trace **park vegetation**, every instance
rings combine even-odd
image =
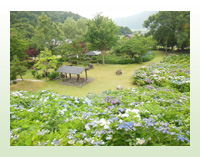
[[[45,84],[60,77],[56,71],[63,63],[69,65],[87,66],[90,64],[103,64],[102,68],[106,69],[107,64],[141,64],[147,61],[151,61],[155,55],[152,50],[154,50],[161,46],[165,48],[166,55],[160,63],[153,63],[143,66],[136,70],[130,78],[132,81],[131,88],[120,90],[108,90],[104,91],[100,94],[95,94],[91,93],[82,97],[59,95],[56,92],[45,90],[38,92],[14,91],[10,93],[10,145],[15,146],[190,146],[190,56],[188,52],[184,54],[175,52],[168,54],[169,47],[172,51],[179,50],[185,51],[190,49],[190,12],[182,11],[162,11],[149,17],[144,23],[144,27],[148,28],[149,32],[144,35],[140,35],[136,33],[131,38],[127,38],[126,34],[133,33],[126,27],[119,27],[110,19],[99,14],[90,20],[70,12],[11,12],[10,45],[10,79],[14,80],[19,76],[22,80],[27,70],[31,71],[32,75],[37,79],[45,78]],[[85,53],[91,50],[98,50],[102,52],[100,56],[86,57]],[[62,56],[57,59],[57,55]],[[133,84],[138,86],[133,88]],[[46,81],[48,77],[50,81]]]
[[[137,78],[136,83],[142,79],[149,80],[149,74],[156,73],[158,78],[151,81],[145,81],[147,84],[139,84],[144,87],[126,89],[121,91],[115,91],[107,90],[98,95],[89,95],[80,98],[69,96],[59,95],[53,92],[44,90],[37,93],[25,92],[23,91],[11,92],[11,119],[10,144],[14,146],[190,146],[190,101],[189,76],[188,67],[180,64],[188,65],[188,62],[184,55],[172,55],[156,66],[152,65],[139,69],[134,77]],[[170,72],[178,74],[172,75],[169,82],[165,79]],[[174,66],[180,66],[180,70],[173,70]],[[185,79],[179,76],[181,72],[185,74]],[[147,74],[142,73],[138,74],[143,69]],[[157,79],[164,79],[157,84]],[[165,71],[161,69],[165,66]],[[179,64],[179,60],[183,63]],[[164,73],[165,77],[161,77]]]

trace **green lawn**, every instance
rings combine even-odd
[[[94,65],[94,69],[90,69],[88,72],[88,77],[94,79],[93,81],[82,87],[76,87],[59,84],[62,80],[53,81],[35,82],[27,81],[19,82],[15,85],[11,85],[10,89],[11,91],[20,90],[32,91],[35,92],[40,91],[45,89],[47,90],[51,90],[56,92],[59,94],[77,96],[82,96],[86,95],[90,92],[98,94],[107,89],[116,89],[117,86],[120,85],[124,88],[136,87],[132,84],[133,80],[132,75],[133,77],[134,71],[142,66],[147,65],[152,62],[159,62],[163,59],[164,53],[159,51],[154,51],[155,53],[155,57],[152,61],[146,62],[142,64],[135,64],[119,65],[107,64],[103,66],[104,65]],[[22,78],[27,79],[36,79],[31,75],[31,71],[29,70],[25,76]],[[122,71],[122,75],[116,75],[115,72],[119,69],[123,70]],[[84,71],[81,75],[81,77],[85,78],[85,74]]]

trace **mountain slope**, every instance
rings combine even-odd
[[[20,22],[25,22],[29,23],[34,26],[37,24],[37,20],[38,16],[39,16],[43,13],[50,17],[53,22],[58,23],[64,23],[64,22],[67,18],[68,17],[72,17],[76,22],[80,17],[81,19],[81,16],[77,14],[71,12],[57,11],[11,11],[10,14],[10,21],[12,24]]]
[[[148,19],[149,16],[157,13],[159,11],[144,11],[146,12],[142,12],[132,16],[130,16],[119,18],[114,19],[114,21],[117,25],[122,26],[126,26],[130,28],[131,29],[141,29],[145,27],[142,26],[144,21]]]

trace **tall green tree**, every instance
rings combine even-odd
[[[103,65],[105,64],[104,59],[104,55],[105,51],[110,49],[110,48],[116,44],[119,38],[118,34],[119,30],[119,27],[115,25],[113,21],[107,17],[102,16],[99,14],[98,14],[91,20],[89,20],[88,25],[88,29],[85,35],[84,34],[85,40],[85,41],[89,42],[94,49],[95,50],[99,50],[103,53],[101,53],[102,57]]]
[[[77,27],[76,22],[73,18],[69,17],[68,17],[64,23],[65,24],[61,24],[59,25],[62,30],[64,33],[64,35],[66,39],[74,39],[76,35],[77,31]]]
[[[37,59],[38,60],[36,64],[35,65],[34,64],[35,68],[40,69],[46,72],[47,73],[49,69],[53,67],[54,68],[56,68],[57,63],[56,56],[51,54],[53,53],[49,50],[47,49],[49,48],[45,48],[45,50],[40,53]],[[47,80],[47,76],[45,75],[46,80]]]
[[[161,11],[156,14],[151,16],[145,21],[143,25],[144,27],[149,29],[149,33],[148,31],[147,35],[153,35],[153,38],[157,40],[158,44],[165,46],[167,52],[168,47],[172,47],[176,46],[184,48],[185,47],[189,47],[190,33],[190,12],[186,11]]]
[[[29,42],[23,37],[21,33],[16,30],[18,29],[12,28],[10,30],[10,60],[12,61],[14,56],[17,55],[17,56],[20,60],[24,60],[25,59],[27,55],[26,55],[25,51],[28,47],[29,46]]]
[[[17,77],[19,75],[21,78],[23,82],[22,74],[23,75],[25,75],[27,70],[26,66],[27,62],[25,61],[20,61],[18,57],[17,56],[16,54],[13,58],[13,59],[10,64],[10,75]]]
[[[64,23],[65,24],[59,24],[59,28],[63,30],[65,38],[67,39],[79,41],[82,41],[82,36],[85,32],[86,34],[87,28],[87,20],[83,18],[81,18],[77,21],[75,21],[72,17],[68,17]]]
[[[42,15],[38,17],[38,24],[35,30],[34,37],[32,39],[32,45],[30,45],[38,50],[44,50],[45,46],[46,47],[53,52],[54,52],[54,48],[58,47],[64,39],[64,35],[62,31],[57,25],[58,24],[53,23],[49,17],[48,17],[44,14],[42,14]]]
[[[124,46],[124,44],[130,39],[126,38],[126,36],[122,36],[124,37],[120,38],[120,41],[119,39],[116,46],[114,46],[114,52],[120,54],[118,53],[123,53],[126,51],[122,51],[122,46]]]
[[[138,54],[139,55],[141,59],[141,63],[143,63],[142,56],[144,56],[148,51],[152,49],[156,42],[155,41],[152,36],[148,36],[148,37],[141,36],[136,33],[135,33],[133,37],[127,40],[126,41],[122,46],[121,49],[121,51],[126,53],[131,57],[132,57],[136,54]]]
[[[15,29],[19,32],[21,33],[21,34],[24,38],[25,39],[29,41],[31,41],[29,40],[33,37],[34,33],[34,26],[29,24],[30,23],[19,22],[17,23],[11,24],[10,27]]]

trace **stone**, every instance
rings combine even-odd
[[[123,89],[121,85],[118,85],[117,88],[117,90],[122,90]]]
[[[94,68],[92,63],[90,63],[89,66],[90,69]]]
[[[116,71],[116,75],[121,75],[122,73],[121,69],[119,69]]]
[[[94,95],[94,93],[93,92],[89,92],[88,95]]]

